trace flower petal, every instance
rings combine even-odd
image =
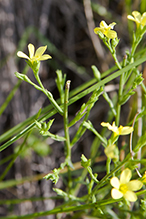
[[[142,188],[143,184],[141,181],[137,180],[131,180],[131,181],[127,183],[128,189],[128,190],[135,191],[140,190]]]
[[[135,23],[135,18],[133,16],[129,15],[126,17],[130,20],[134,21]]]
[[[17,54],[17,56],[22,58],[29,59],[30,59],[26,54],[20,51],[18,51]]]
[[[94,29],[94,33],[97,34],[99,34],[97,33],[101,30],[99,29],[101,28],[97,27],[95,28]]]
[[[144,12],[142,16],[141,21],[142,26],[145,26],[146,24],[146,12]]]
[[[28,46],[29,54],[30,59],[32,59],[34,55],[35,48],[33,44],[29,44]]]
[[[94,33],[97,34],[98,34],[99,31],[103,33],[104,35],[104,29],[99,27],[97,27],[94,29]]]
[[[123,197],[123,193],[118,190],[114,188],[111,190],[111,195],[113,199],[118,199]]]
[[[113,39],[117,37],[117,35],[116,31],[110,30],[108,30],[106,36],[111,39]]]
[[[120,185],[119,179],[116,177],[112,177],[110,181],[110,184],[117,189],[119,189]]]
[[[130,201],[131,202],[135,202],[137,199],[137,197],[135,193],[131,191],[127,191],[124,195],[124,198]]]
[[[141,17],[141,16],[140,12],[136,11],[133,11],[132,14],[136,20],[136,21],[140,23]]]
[[[109,26],[112,30],[116,24],[115,22],[111,22],[113,23],[109,24]]]
[[[108,26],[104,20],[103,19],[100,23],[100,27],[106,29],[104,28],[108,28]]]
[[[119,129],[119,134],[122,135],[126,135],[131,133],[132,131],[133,133],[133,127],[128,126],[122,127],[124,126],[121,126],[117,129]]]
[[[40,61],[47,60],[47,59],[51,59],[52,57],[50,55],[46,54],[37,59]]]
[[[132,171],[128,168],[127,168],[123,170],[120,177],[120,184],[127,184],[130,180],[132,176]]]
[[[35,57],[39,57],[42,56],[45,51],[46,51],[47,47],[48,46],[44,46],[40,47],[36,50]]]
[[[100,124],[104,127],[110,128],[108,127],[112,128],[112,126],[108,123],[103,122]]]

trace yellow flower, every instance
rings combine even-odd
[[[96,27],[94,30],[94,33],[97,34],[99,33],[97,32],[102,32],[107,38],[112,39],[116,38],[117,37],[117,33],[114,31],[110,29],[114,29],[112,28],[117,24],[114,22],[108,25],[107,25],[105,21],[101,21],[100,23],[100,27]]]
[[[137,27],[139,27],[140,23],[143,27],[146,25],[146,12],[144,12],[141,16],[140,12],[136,11],[133,11],[132,14],[134,16],[128,15],[127,17],[128,19],[133,21],[136,22]]]
[[[115,144],[111,144],[113,145],[108,145],[104,150],[104,152],[108,158],[115,159],[117,160],[118,158],[118,149]]]
[[[141,189],[143,185],[143,183],[141,181],[137,180],[130,180],[132,176],[132,171],[128,168],[127,168],[121,172],[120,180],[116,177],[112,177],[110,181],[111,185],[114,187],[111,191],[111,195],[113,199],[118,199],[123,197],[131,202],[135,202],[137,199],[137,197],[136,194],[132,191],[136,191]]]
[[[133,131],[133,127],[127,126],[123,127],[121,124],[119,128],[115,125],[115,123],[114,121],[112,125],[111,125],[108,123],[103,122],[100,124],[104,127],[108,127],[107,128],[115,133],[115,135],[125,135],[129,134]]]
[[[51,56],[47,54],[43,55],[44,51],[45,52],[47,48],[47,46],[43,46],[38,48],[35,53],[35,48],[33,44],[29,44],[28,46],[29,56],[28,56],[24,53],[20,51],[17,52],[17,56],[23,58],[27,59],[32,63],[35,61],[41,61],[46,60],[52,58]]]

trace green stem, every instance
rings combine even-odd
[[[65,140],[66,152],[66,158],[68,169],[69,187],[70,189],[71,187],[71,173],[70,168],[71,158],[71,154],[70,139],[69,133],[68,122],[68,103],[69,93],[70,83],[69,79],[66,83],[65,89],[64,102],[64,116],[63,114],[64,122],[64,130],[66,141]]]
[[[113,53],[112,54],[112,55],[115,61],[116,66],[120,69],[118,70],[122,69],[121,65],[118,60],[115,52]]]
[[[111,158],[108,157],[107,160],[106,164],[107,174],[111,173],[110,172],[110,168]]]
[[[70,142],[69,132],[68,123],[68,101],[69,93],[70,81],[67,81],[66,84],[65,90],[64,105],[64,129],[66,141],[66,157],[70,157],[69,158],[71,157]]]
[[[118,95],[118,99],[119,101],[121,97],[123,92],[123,87],[124,79],[124,75],[123,73],[120,77],[119,90]],[[115,122],[117,126],[119,125],[120,115],[121,110],[121,106],[118,102],[117,105],[117,111],[116,109],[117,113],[116,117]],[[122,68],[116,56],[116,53],[115,53],[113,54],[112,55],[115,61],[115,63],[119,69],[120,71]]]
[[[61,108],[54,99],[52,94],[50,93],[52,92],[50,92],[44,88],[44,87],[39,77],[39,74],[35,74],[35,77],[38,83],[42,89],[42,92],[47,96],[51,103],[57,111],[59,114],[63,115],[63,110]]]
[[[42,90],[46,90],[45,89],[40,79],[39,74],[34,74],[36,79],[38,83],[42,89]]]
[[[134,56],[136,49],[142,39],[143,35],[143,33],[140,37],[139,35],[138,37],[135,41],[135,43],[134,41],[131,49],[131,58]]]
[[[116,66],[119,68],[120,71],[122,69],[121,65],[118,60],[117,58],[115,49],[113,49],[110,43],[108,45],[108,43],[106,44],[110,51],[115,61]],[[124,78],[123,77],[123,73],[120,78],[119,89],[118,98],[119,100],[122,95],[123,89],[123,82]],[[117,104],[117,108],[116,112],[117,111],[116,119],[115,119],[117,127],[119,124],[120,116],[121,106],[118,102]]]

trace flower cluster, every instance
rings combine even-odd
[[[107,25],[105,21],[101,21],[100,23],[100,27],[96,27],[94,30],[94,33],[97,34],[100,32],[106,36],[107,38],[112,39],[116,38],[117,37],[117,33],[113,30],[110,29],[113,29],[116,24],[115,22],[111,23],[112,24]]]

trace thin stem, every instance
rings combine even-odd
[[[69,93],[70,83],[69,79],[66,83],[65,89],[64,102],[64,116],[63,114],[64,121],[64,131],[66,140],[65,143],[66,149],[65,147],[66,151],[66,160],[68,168],[68,177],[69,181],[68,184],[70,189],[72,185],[71,176],[71,172],[70,168],[71,160],[71,154],[70,139],[69,133],[68,122],[68,103]]]
[[[124,73],[120,76],[119,90],[118,95],[118,99],[119,101],[121,99],[123,91]],[[121,109],[121,105],[120,105],[118,100],[117,107],[117,111],[116,120],[115,119],[116,126],[119,126],[120,116]]]
[[[134,157],[134,153],[132,147],[132,142],[133,132],[131,132],[130,137],[130,151],[131,159],[134,160],[133,155]],[[135,121],[137,117],[139,114],[139,112],[135,115],[132,126],[134,127]],[[139,168],[135,168],[136,171],[139,177],[142,177],[138,169]],[[141,154],[141,150],[139,150],[140,152],[140,156]],[[141,157],[141,155],[139,158],[140,161]],[[141,119],[140,117],[139,119]]]
[[[118,100],[120,100],[121,97],[123,92],[124,77],[124,75],[123,73],[120,77],[119,90],[118,96]],[[117,113],[116,117],[115,122],[117,126],[119,125],[120,115],[121,110],[121,106],[118,102],[117,105],[117,111],[116,109]],[[111,50],[111,53],[115,61],[116,66],[119,68],[120,71],[122,69],[121,65],[118,60],[116,54],[117,53],[113,50],[112,52]]]
[[[143,33],[140,37],[139,35],[138,37],[135,41],[135,43],[134,41],[131,49],[131,57],[133,57],[137,47],[142,39],[143,35]]]
[[[111,158],[108,157],[106,163],[107,174],[111,173],[110,172],[110,168]]]
[[[140,86],[138,86],[137,89],[137,104],[138,112],[141,112],[142,104],[142,91]],[[138,134],[137,132],[139,139],[142,135],[142,131],[143,123],[142,118],[141,116],[138,120]],[[140,161],[141,157],[141,151],[142,153],[141,149],[142,148],[140,148],[137,154],[137,157]],[[141,166],[141,165],[140,163],[138,166],[139,170]]]
[[[117,58],[115,51],[113,54],[112,52],[112,55],[115,61],[116,66],[120,69],[118,70],[122,69],[121,65]]]
[[[42,92],[47,96],[51,103],[57,111],[59,114],[63,115],[63,111],[62,110],[55,100],[54,100],[53,96],[49,91],[45,89],[39,77],[39,74],[35,74],[35,77],[37,81],[42,89]]]
[[[68,123],[68,101],[69,93],[70,81],[68,81],[67,80],[65,89],[64,104],[64,129],[66,141],[66,157],[70,157],[69,158],[71,157],[70,142],[69,132]]]
[[[45,89],[40,79],[39,74],[34,74],[37,81],[40,86],[44,91]]]

